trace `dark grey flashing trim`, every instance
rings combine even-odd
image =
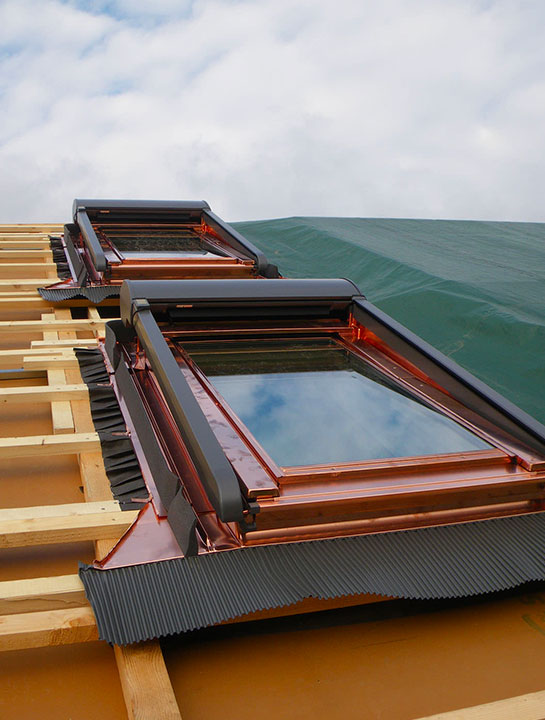
[[[91,256],[95,269],[99,272],[106,272],[108,265],[107,258],[94,230],[85,209],[78,209],[75,219],[81,232],[82,236]]]
[[[136,339],[136,334],[133,328],[126,327],[119,318],[108,321],[105,325],[105,351],[115,372],[120,361],[120,354],[117,345],[118,342],[125,343],[130,343]]]
[[[80,565],[80,576],[96,617],[101,640],[123,645],[203,628],[254,612],[291,605],[309,597],[324,599],[364,593],[408,599],[458,598],[505,590],[533,581],[545,580],[545,513],[539,513],[456,525],[325,540],[247,548],[107,570]]]
[[[238,480],[229,462],[177,364],[146,302],[142,301],[139,305],[136,313],[133,317],[134,326],[152,369],[166,400],[211,503],[221,520],[227,522],[243,520],[243,502]]]
[[[311,306],[323,306],[325,315],[333,305],[348,309],[354,295],[361,295],[360,291],[351,281],[344,279],[270,279],[266,281],[243,279],[206,279],[204,280],[129,280],[123,282],[120,295],[120,309],[121,317],[127,326],[132,323],[133,304],[136,300],[145,299],[152,306],[175,306],[179,304],[197,305],[211,308],[235,305],[247,311],[249,307],[253,313],[258,313],[260,307],[293,306],[303,308]]]
[[[61,302],[79,299],[85,299],[96,305],[98,305],[106,299],[119,297],[120,288],[116,286],[90,286],[86,287],[50,288],[37,288],[43,299],[49,302]]]
[[[149,496],[149,492],[144,481],[131,439],[127,435],[127,428],[123,417],[100,350],[75,348],[75,353],[79,363],[82,377],[88,387],[91,413],[95,428],[99,436],[105,469],[110,483],[113,496],[120,504],[122,510],[138,509],[142,508],[142,503],[133,500],[146,500]]]
[[[171,472],[161,451],[152,426],[146,413],[145,408],[124,363],[119,363],[114,376],[117,387],[126,406],[133,426],[145,456],[162,501],[167,509],[170,505],[180,485],[178,477]]]
[[[545,427],[490,387],[386,314],[364,298],[354,298],[353,314],[356,320],[372,331],[407,359],[419,367],[463,404],[472,409],[539,454],[545,454]]]
[[[129,413],[133,428],[137,436],[161,500],[167,511],[168,521],[184,556],[195,555],[198,549],[196,531],[197,517],[191,505],[184,495],[180,480],[169,468],[160,447],[141,398],[133,382],[125,363],[119,361],[115,374],[115,382]]]
[[[75,223],[77,220],[77,213],[81,210],[127,210],[131,211],[146,210],[152,211],[163,210],[174,210],[208,210],[210,206],[207,202],[202,200],[194,201],[160,201],[156,200],[96,199],[80,199],[76,198],[73,202],[72,212]]]
[[[234,248],[246,255],[248,255],[255,260],[257,273],[268,277],[278,277],[278,269],[274,266],[270,266],[268,261],[264,253],[232,227],[210,210],[203,211],[203,218],[208,225],[223,239]],[[276,268],[276,275],[273,273]]]
[[[162,503],[166,509],[169,523],[184,556],[196,555],[198,548],[196,532],[197,517],[192,507],[184,495],[179,477],[170,470],[145,408],[143,401],[138,392],[125,363],[120,361],[120,353],[116,342],[130,342],[135,336],[134,330],[126,328],[120,320],[112,320],[106,324],[105,350],[114,370],[115,383],[119,394],[122,398],[132,424],[132,429],[137,437]]]
[[[79,228],[75,225],[64,225],[64,240],[67,256],[72,269],[73,277],[78,285],[84,285],[88,274],[83,260],[81,256],[77,251],[73,239],[74,235],[79,234]]]

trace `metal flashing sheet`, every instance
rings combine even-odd
[[[434,599],[462,597],[509,589],[527,582],[545,579],[545,512],[528,515],[389,533],[248,548],[106,570],[80,566],[80,576],[96,616],[101,639],[123,645],[211,626],[257,611],[291,605],[309,597],[325,599],[363,593],[409,599]]]

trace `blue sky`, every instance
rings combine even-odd
[[[182,199],[206,199],[222,217],[235,220],[301,215],[545,220],[545,126],[545,3],[540,0],[384,0],[378,3],[367,0],[255,0],[162,0],[152,3],[142,0],[0,0],[0,96],[2,104],[0,135],[0,221],[67,220],[74,196]]]

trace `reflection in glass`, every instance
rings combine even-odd
[[[210,246],[201,235],[191,228],[180,227],[167,229],[153,228],[146,229],[135,227],[122,226],[94,225],[95,230],[102,239],[110,241],[121,255],[127,259],[136,259],[143,256],[153,259],[204,257],[209,258],[222,254],[220,250]]]
[[[292,466],[354,462],[375,459],[469,451],[490,448],[488,444],[455,422],[410,395],[377,370],[332,341],[267,341],[252,345],[238,342],[209,344],[185,343],[184,347],[261,445],[280,466]]]
[[[139,259],[143,257],[147,259],[176,260],[183,258],[210,258],[217,257],[216,254],[202,250],[188,251],[149,251],[122,251],[121,254],[123,258],[128,260],[133,259]]]

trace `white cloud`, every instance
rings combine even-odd
[[[4,0],[0,5],[2,123],[0,127],[0,221],[68,220],[72,197],[206,198],[220,215],[232,220],[292,215],[335,215],[545,220],[542,193],[545,182],[545,47],[542,41],[545,6],[541,1],[411,0],[313,2],[302,0],[203,0],[153,3],[124,1],[90,3],[53,0]]]

